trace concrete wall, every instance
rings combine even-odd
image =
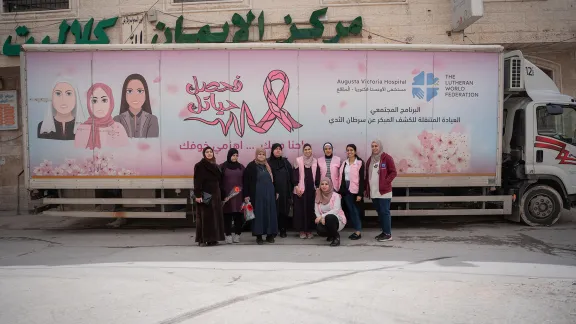
[[[403,43],[476,44],[504,44],[512,48],[536,45],[537,49],[528,51],[541,60],[536,63],[554,67],[558,83],[566,93],[576,97],[576,0],[530,0],[522,1],[484,0],[485,16],[463,33],[446,34],[450,27],[451,0],[233,0],[220,2],[175,4],[170,0],[71,0],[71,9],[63,11],[9,14],[0,14],[0,40],[2,44],[8,35],[15,37],[15,42],[23,43],[26,39],[15,36],[14,28],[26,24],[37,43],[48,34],[54,41],[58,36],[58,25],[62,19],[77,19],[84,24],[91,16],[97,21],[115,16],[144,13],[154,4],[159,20],[174,28],[177,16],[183,14],[185,18],[184,26],[187,32],[194,32],[208,22],[217,33],[226,21],[230,23],[233,13],[246,14],[251,8],[256,16],[263,10],[266,23],[264,41],[272,42],[289,38],[289,28],[283,22],[284,15],[290,14],[294,22],[305,27],[312,11],[327,6],[329,7],[324,37],[329,38],[335,35],[334,25],[341,20],[348,21],[362,15],[365,29],[360,36],[346,38],[342,42],[359,43]],[[21,131],[0,132],[0,158],[6,162],[0,166],[0,210],[13,210],[16,205],[16,176],[23,169]],[[130,34],[122,31],[122,20],[118,19],[116,26],[106,30],[112,43],[126,43]],[[148,43],[156,32],[153,23],[143,20],[144,41]],[[20,58],[0,55],[0,67],[18,67]],[[17,69],[0,69],[0,78],[17,78]],[[256,20],[250,30],[252,40],[256,40],[257,34]],[[238,29],[231,25],[229,40]],[[69,34],[68,43],[73,43],[74,37]],[[559,43],[564,46],[560,51],[555,48]],[[164,36],[160,33],[160,42],[164,42]]]

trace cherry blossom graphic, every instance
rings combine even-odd
[[[340,102],[340,108],[345,108],[347,105],[348,104],[347,101],[344,100]]]
[[[326,114],[327,110],[326,105],[322,105],[321,109],[321,113],[324,114]]]
[[[361,73],[366,73],[367,67],[366,69],[366,64],[362,62],[359,62],[358,65],[358,71]]]
[[[157,76],[153,81],[153,83],[159,83],[161,80],[161,76]]]
[[[146,151],[146,150],[150,149],[150,144],[143,142],[139,142],[137,145],[138,149],[142,151]]]
[[[167,152],[167,157],[173,161],[177,162],[182,161],[182,157],[181,157],[180,153],[173,149],[169,149]]]
[[[69,159],[65,159],[65,161],[62,165],[55,166],[52,161],[45,160],[38,166],[33,169],[33,175],[40,176],[87,176],[102,175],[106,176],[125,175],[139,175],[136,171],[118,167],[114,163],[114,159],[112,155],[108,156],[97,152],[93,156],[83,160]]]
[[[456,132],[453,131],[446,133],[425,130],[417,135],[417,144],[409,145],[408,156],[402,156],[397,165],[397,169],[399,174],[412,173],[460,173],[465,172],[469,169],[471,156],[470,152],[468,136],[464,133],[463,127]]]
[[[181,109],[178,115],[181,118],[185,118],[191,115],[190,111],[189,111],[187,106],[186,106],[182,109]]]

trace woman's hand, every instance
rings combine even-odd
[[[197,203],[202,203],[203,199],[202,201],[202,198],[197,198],[195,199]]]
[[[361,196],[357,196],[356,201],[356,202],[360,202],[362,199],[362,197]]]
[[[300,197],[302,196],[302,192],[300,188],[298,187],[296,187],[295,190],[297,196]]]
[[[277,201],[279,197],[279,193],[276,193],[276,199]]]
[[[321,217],[317,217],[315,220],[315,224],[319,224],[322,220],[322,218]]]
[[[250,197],[245,197],[244,199],[245,203],[249,203],[250,201]]]
[[[322,218],[321,221],[322,225],[325,225],[325,218]]]

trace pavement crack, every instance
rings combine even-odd
[[[387,270],[430,262],[453,258],[456,256],[443,256],[445,257],[430,258],[412,262],[404,265],[385,266],[376,268],[353,271],[305,282],[283,287],[274,288],[233,298],[217,303],[184,313],[180,315],[158,322],[158,324],[176,324],[181,323],[218,309],[222,308],[241,302],[253,299],[259,297],[293,289],[316,284],[347,277],[352,276],[357,274]]]
[[[0,237],[0,242],[1,240],[8,241],[33,241],[49,243],[50,244],[61,245],[62,243],[46,240],[28,237]]]

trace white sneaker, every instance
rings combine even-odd
[[[232,239],[233,239],[233,243],[240,243],[240,235],[237,234],[233,234]]]
[[[225,240],[226,244],[232,244],[233,240],[232,241],[232,236],[225,236]]]
[[[115,221],[108,223],[107,226],[117,228],[127,223],[127,220],[124,218],[116,218]]]

